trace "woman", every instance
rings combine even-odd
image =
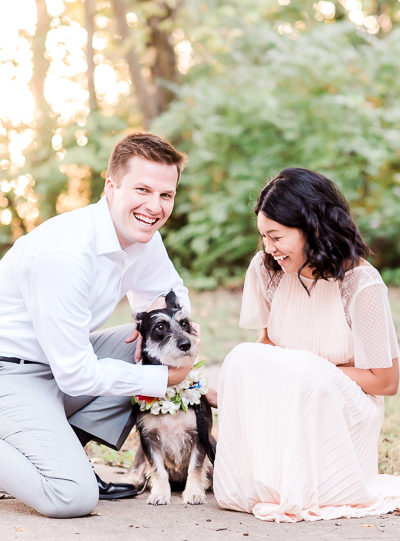
[[[253,513],[258,519],[282,522],[364,516],[389,512],[400,506],[400,477],[377,474],[377,443],[384,412],[383,396],[396,394],[398,386],[398,346],[387,297],[387,290],[377,270],[364,259],[368,250],[350,216],[347,203],[331,181],[317,173],[299,168],[289,168],[278,174],[260,193],[255,210],[264,249],[253,258],[246,275],[240,323],[242,327],[262,329],[258,343],[244,343],[235,347],[225,359],[219,379],[219,428],[214,480],[215,494],[220,507]]]

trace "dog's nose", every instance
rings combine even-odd
[[[177,346],[180,350],[185,352],[189,350],[191,346],[191,343],[189,339],[185,338],[184,338],[177,341]]]

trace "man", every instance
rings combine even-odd
[[[169,259],[158,230],[168,219],[173,209],[175,194],[185,158],[166,141],[152,134],[138,133],[127,137],[117,144],[110,158],[103,198],[96,204],[49,219],[30,233],[20,238],[0,262],[0,488],[49,517],[75,517],[90,513],[100,498],[126,497],[135,494],[133,485],[106,485],[95,475],[82,446],[93,438],[119,450],[134,424],[130,402],[131,395],[163,396],[167,387],[183,380],[189,369],[137,365],[133,363],[135,347],[132,324],[93,333],[109,316],[120,299],[128,293],[134,311],[145,310],[173,288],[185,307],[190,307],[187,291]]]

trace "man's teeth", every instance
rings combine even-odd
[[[274,259],[277,261],[281,261],[287,258],[288,256],[286,255],[282,255],[284,256],[274,256]]]
[[[134,214],[135,218],[139,221],[141,221],[147,224],[152,225],[156,222],[156,219],[152,219],[142,215],[140,215]]]

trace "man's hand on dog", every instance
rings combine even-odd
[[[142,336],[140,334],[135,328],[130,335],[124,340],[126,343],[130,343],[136,340],[137,340],[134,357],[134,362],[139,362],[141,357]]]

